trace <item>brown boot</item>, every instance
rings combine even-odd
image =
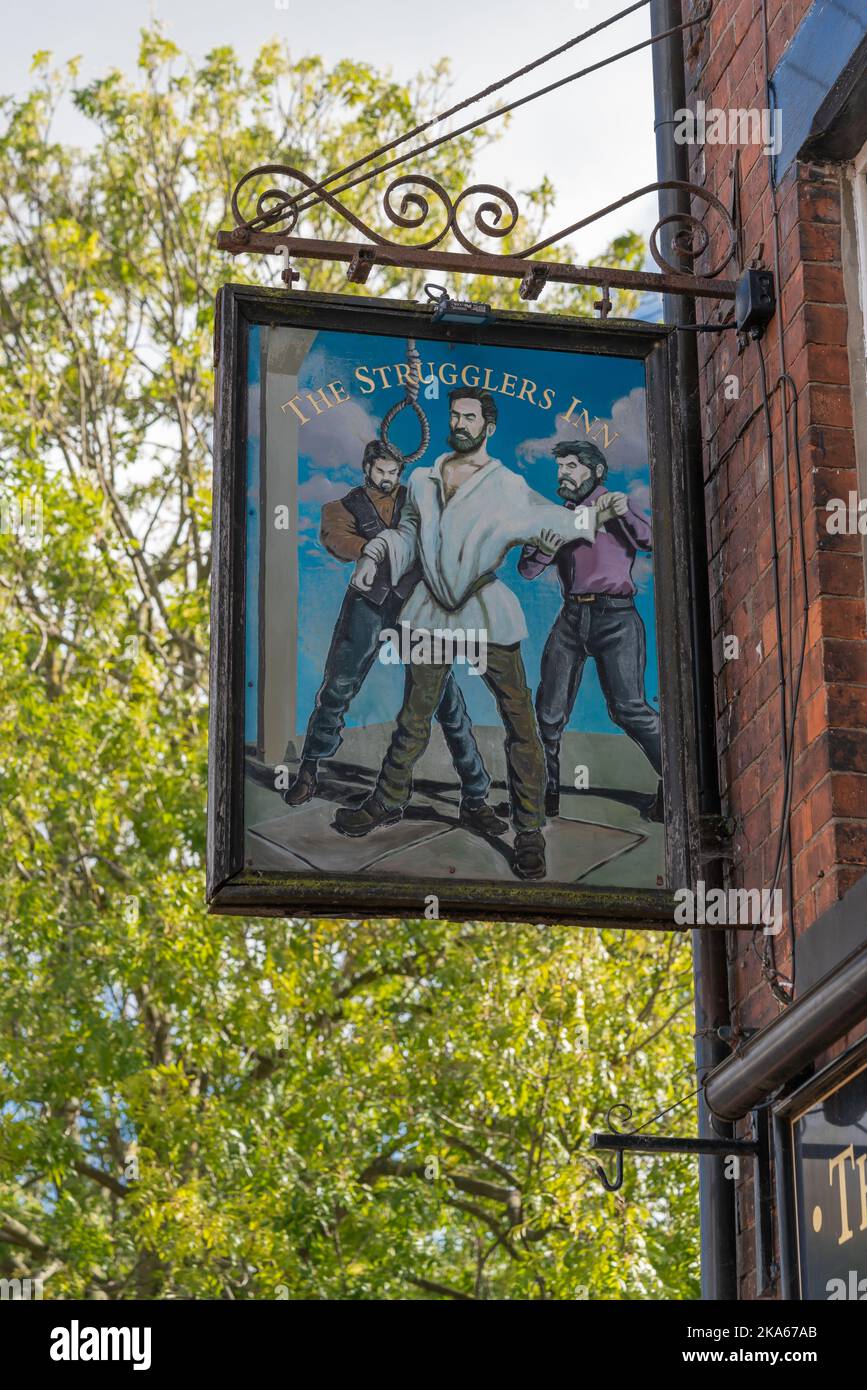
[[[315,761],[310,759],[304,759],[301,763],[298,773],[292,782],[281,794],[285,803],[291,806],[301,805],[309,801],[315,794],[318,786],[317,775],[317,765]]]

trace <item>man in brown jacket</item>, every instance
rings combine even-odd
[[[385,629],[395,629],[404,601],[419,580],[420,571],[416,565],[392,586],[388,563],[379,566],[371,587],[363,593],[352,585],[347,588],[329,648],[322,682],[308,725],[299,772],[282,796],[289,805],[301,805],[316,795],[318,760],[333,757],[341,745],[346,714],[382,647],[380,636]],[[323,505],[320,538],[327,550],[339,560],[355,565],[367,543],[386,529],[397,527],[407,490],[399,481],[403,463],[397,452],[381,440],[371,440],[365,447],[362,463],[364,482],[341,498]],[[462,692],[450,672],[436,714],[461,783],[460,823],[484,834],[500,834],[508,827],[485,802],[491,782],[479,752]]]

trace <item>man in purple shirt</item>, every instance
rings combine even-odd
[[[647,701],[644,685],[646,646],[644,624],[635,607],[632,568],[636,553],[653,549],[649,521],[634,508],[623,493],[613,493],[615,516],[599,529],[593,544],[579,539],[554,551],[557,537],[542,536],[552,549],[524,545],[518,567],[520,575],[532,580],[555,562],[565,603],[545,643],[535,708],[546,757],[546,814],[559,815],[559,753],[561,737],[573,709],[587,658],[592,656],[611,719],[639,745],[661,778],[660,716]],[[569,509],[594,501],[603,494],[608,467],[604,454],[592,441],[559,441],[552,451],[558,467],[558,492]],[[644,811],[650,819],[662,818],[661,780],[653,803]]]

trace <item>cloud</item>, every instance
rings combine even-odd
[[[647,591],[652,587],[653,579],[653,565],[651,556],[644,554],[639,554],[634,558],[632,569],[632,578],[639,592]]]
[[[317,473],[298,488],[298,497],[301,502],[307,502],[320,505],[345,496],[348,489],[345,481],[339,482],[332,481],[322,473]]]
[[[645,389],[638,386],[615,402],[609,417],[590,418],[594,441],[601,445],[600,435],[604,436],[603,426],[607,425],[612,441],[604,452],[612,472],[627,473],[644,469],[647,465],[647,437]],[[518,448],[518,458],[523,463],[532,463],[543,457],[550,457],[555,444],[563,440],[583,437],[582,427],[565,421],[558,416],[554,434],[526,440]]]
[[[628,496],[631,503],[640,511],[651,512],[651,497],[649,483],[635,479],[629,485]]]
[[[348,466],[361,472],[361,461],[365,444],[372,439],[378,437],[379,421],[374,419],[360,402],[349,400],[311,419],[299,428],[299,450],[312,470],[329,471]]]

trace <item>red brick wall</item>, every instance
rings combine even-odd
[[[789,169],[777,191],[781,261],[778,312],[782,319],[785,365],[797,388],[809,608],[805,662],[795,732],[795,775],[791,824],[796,935],[802,933],[867,870],[867,636],[862,537],[828,535],[826,500],[858,491],[847,345],[847,311],[841,254],[842,168],[802,164]],[[771,390],[774,474],[770,479],[756,343],[739,353],[734,333],[699,335],[709,564],[717,694],[719,768],[725,811],[736,823],[730,886],[770,887],[777,853],[783,791],[774,589],[771,559],[771,488],[777,514],[785,666],[796,665],[801,641],[803,596],[798,545],[794,450],[787,481],[784,464],[778,325],[774,319],[761,342]],[[716,0],[710,23],[693,34],[686,70],[688,103],[728,109],[765,106],[760,0]],[[740,175],[744,261],[774,268],[774,237],[768,159],[759,145],[740,147]],[[729,933],[730,985],[733,1021],[741,1029],[763,1026],[780,1012],[747,933]],[[733,145],[692,146],[692,180],[731,205]],[[741,1297],[756,1297],[752,1173],[747,1171],[738,1186],[739,1274]],[[808,0],[767,0],[771,71],[808,7]],[[790,640],[786,608],[790,555],[789,504],[795,529],[793,625]],[[776,966],[785,975],[791,971],[789,919],[775,942]],[[723,635],[739,638],[739,658],[723,660]],[[739,398],[725,399],[724,380],[733,373],[739,380]],[[698,317],[718,317],[705,303]]]

